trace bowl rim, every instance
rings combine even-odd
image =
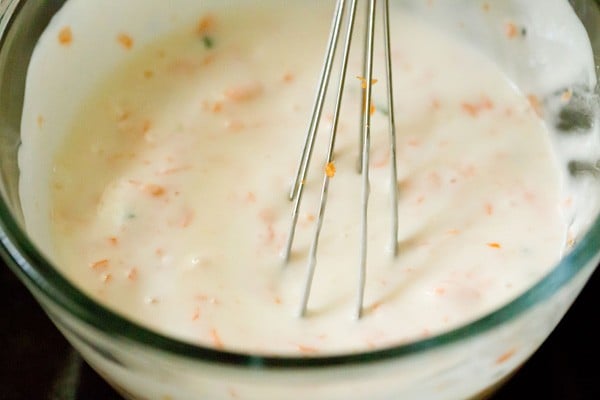
[[[600,255],[600,213],[586,233],[555,266],[531,287],[512,300],[477,319],[445,332],[411,342],[379,349],[345,354],[302,356],[282,356],[257,354],[216,349],[188,342],[164,335],[131,321],[94,300],[66,279],[39,250],[29,238],[22,226],[13,215],[4,192],[0,190],[0,253],[8,266],[35,296],[43,295],[44,299],[80,321],[104,334],[192,361],[199,361],[228,366],[269,369],[274,368],[289,368],[300,369],[323,368],[341,365],[354,365],[387,361],[445,347],[488,332],[522,316],[529,310],[551,297],[587,268],[595,268]],[[9,6],[15,2],[0,3],[0,18],[4,12],[2,5]]]

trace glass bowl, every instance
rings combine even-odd
[[[600,137],[595,129],[599,119],[593,102],[585,102],[585,107],[561,110],[560,116],[570,139],[585,147],[591,157],[569,160],[569,175],[575,184],[583,185],[587,207],[572,219],[579,228],[572,247],[560,262],[536,284],[513,301],[475,321],[446,333],[401,346],[356,354],[325,357],[269,357],[216,350],[193,345],[164,336],[124,319],[84,294],[60,274],[36,246],[26,232],[19,193],[20,172],[18,162],[25,81],[27,68],[34,46],[51,18],[63,4],[63,0],[0,0],[0,251],[9,266],[26,286],[56,326],[91,366],[125,397],[133,399],[312,399],[316,400],[355,399],[456,399],[485,398],[507,379],[535,352],[556,326],[586,283],[600,260],[600,218],[597,213],[600,199]],[[582,0],[570,2],[586,29],[593,47],[596,66],[600,66],[600,4],[596,1]],[[597,87],[582,87],[582,93],[596,101]]]

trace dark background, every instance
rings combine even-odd
[[[54,327],[23,286],[0,260],[0,400],[102,400],[121,399],[79,357]],[[597,307],[600,296],[600,272],[599,268],[560,325],[536,354],[491,400],[543,399],[548,400],[600,400],[600,328],[597,323],[599,312]]]

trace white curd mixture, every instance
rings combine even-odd
[[[226,8],[197,15],[197,22],[140,49],[136,37],[124,30],[108,44],[132,55],[82,103],[70,131],[55,157],[51,179],[51,228],[55,263],[66,276],[93,298],[131,319],[167,335],[215,348],[266,354],[315,355],[359,351],[397,345],[445,331],[476,318],[517,296],[544,275],[559,259],[567,241],[559,170],[536,98],[521,92],[486,56],[392,6],[392,36],[398,145],[400,240],[398,258],[390,255],[389,153],[382,51],[378,48],[372,136],[371,192],[365,314],[359,322],[352,318],[358,275],[360,232],[360,176],[356,173],[362,69],[357,46],[350,68],[329,199],[307,318],[297,318],[308,251],[314,228],[331,118],[326,108],[302,206],[292,260],[285,266],[281,254],[289,232],[292,204],[286,199],[301,153],[331,18],[331,6],[303,6],[301,1],[255,8]],[[55,48],[68,54],[80,39],[77,29],[65,24],[55,28]],[[505,41],[518,41],[525,32],[507,23]],[[52,115],[39,114],[36,122],[41,132]]]

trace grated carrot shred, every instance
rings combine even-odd
[[[110,283],[112,280],[112,274],[108,273],[104,273],[102,277],[102,282],[106,284]]]
[[[305,345],[299,344],[297,347],[298,351],[303,354],[314,354],[318,353],[318,349],[317,348]]]
[[[109,260],[107,259],[101,259],[91,264],[90,267],[95,270],[101,270],[105,269],[109,267]]]
[[[197,33],[200,35],[205,35],[211,33],[215,28],[216,24],[216,20],[214,16],[210,14],[209,14],[200,18],[197,25]]]
[[[538,97],[530,93],[527,97],[531,107],[538,116],[541,117],[543,116],[543,108],[541,103]]]
[[[294,81],[295,77],[291,72],[288,72],[284,74],[282,80],[286,83],[290,83]]]
[[[210,332],[210,334],[212,341],[213,345],[216,349],[220,349],[224,348],[224,345],[218,332],[216,329],[217,328],[212,328]]]
[[[200,308],[198,305],[194,310],[193,314],[192,315],[192,321],[196,321],[200,319],[201,311],[200,313]]]
[[[134,43],[134,42],[133,38],[129,35],[125,33],[120,33],[117,37],[118,42],[124,49],[129,50],[133,47]]]
[[[325,172],[327,176],[327,177],[332,178],[335,176],[336,172],[336,168],[333,162],[330,162],[326,164],[325,168]]]
[[[235,103],[243,102],[251,100],[257,97],[263,93],[264,89],[262,84],[258,82],[252,82],[250,83],[242,84],[228,88],[224,93],[225,98]]]
[[[135,268],[130,269],[127,274],[127,279],[131,281],[136,281],[138,276],[138,272],[137,268],[133,267]]]
[[[368,84],[367,79],[361,76],[359,76],[355,77],[361,81],[361,87],[362,89],[366,89]],[[378,79],[372,79],[371,82],[372,87],[374,85],[378,82]]]
[[[505,35],[509,38],[511,39],[516,37],[518,34],[518,29],[515,23],[511,22],[510,22],[505,25]]]
[[[566,103],[567,102],[568,102],[572,99],[573,95],[573,91],[570,89],[568,89],[564,91],[561,96],[561,100]]]
[[[36,120],[38,128],[42,128],[45,122],[45,120],[44,116],[40,114],[41,115],[38,115]]]
[[[149,185],[145,185],[145,189],[151,196],[155,197],[159,197],[163,196],[166,192],[165,188],[159,185],[153,184],[147,184]]]
[[[71,44],[73,40],[73,36],[72,31],[70,27],[66,26],[59,31],[58,38],[59,43],[64,46],[67,46]]]
[[[484,96],[478,102],[472,103],[468,102],[464,102],[460,105],[464,111],[471,116],[476,117],[482,112],[491,110],[494,108],[494,104],[489,98]]]
[[[496,359],[496,364],[501,364],[507,361],[515,355],[517,349],[513,348],[507,351]]]

